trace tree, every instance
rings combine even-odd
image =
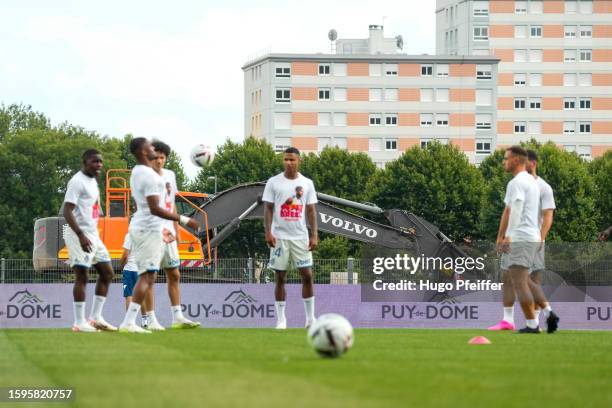
[[[601,219],[597,229],[601,230],[608,228],[612,223],[612,150],[608,150],[604,155],[594,160],[590,164],[589,169],[590,173],[594,180],[595,186],[595,205],[601,215]]]
[[[408,150],[396,160],[388,163],[385,169],[374,176],[368,187],[372,201],[386,209],[397,208],[409,211],[436,225],[447,235],[456,241],[466,237],[473,237],[477,232],[478,219],[484,188],[483,178],[479,171],[469,163],[467,158],[456,146],[433,143],[423,149],[416,146]]]
[[[27,129],[50,129],[51,127],[50,120],[41,113],[32,111],[31,106],[27,106],[20,104],[14,104],[7,106],[3,105],[0,105],[0,141],[1,143],[8,134]]]
[[[203,168],[190,186],[191,191],[213,192],[215,182],[207,179],[212,176],[216,176],[219,190],[221,191],[236,185],[251,182],[264,181],[282,171],[282,158],[274,152],[271,146],[263,140],[248,138],[241,143],[236,143],[229,140],[219,147],[214,160],[211,165]],[[223,257],[267,257],[269,250],[265,242],[263,223],[259,220],[246,220],[241,223],[241,227],[222,243],[219,250]]]

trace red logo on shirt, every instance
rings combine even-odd
[[[291,197],[287,198],[280,208],[280,213],[281,217],[286,221],[298,221],[302,218],[304,204],[302,200],[303,194],[303,187],[299,186],[295,188],[295,195]]]
[[[100,207],[98,202],[97,202],[93,205],[92,210],[92,217],[95,221],[96,220],[99,218],[100,212]]]
[[[173,204],[171,200],[171,185],[170,183],[166,183],[166,189],[165,206],[166,210],[171,211],[172,211],[172,204]]]

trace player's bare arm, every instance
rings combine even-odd
[[[309,250],[311,251],[315,250],[318,245],[318,230],[317,221],[316,208],[315,204],[307,204],[306,207],[306,214],[308,223],[311,229],[309,240]]]
[[[265,238],[266,242],[269,246],[274,247],[276,246],[276,240],[271,231],[273,215],[274,207],[274,203],[264,202],[264,216]]]

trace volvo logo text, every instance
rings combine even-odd
[[[375,238],[378,234],[376,230],[367,227],[356,223],[354,223],[348,220],[344,220],[319,212],[323,224],[330,224],[336,228],[340,228],[347,231],[356,233],[359,235],[365,235],[370,238]]]

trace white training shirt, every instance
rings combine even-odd
[[[541,229],[543,222],[543,213],[545,210],[552,209],[554,210],[556,208],[553,191],[550,185],[544,180],[540,177],[536,177],[536,181],[538,185],[540,193],[540,198],[538,211],[539,217],[539,228]]]
[[[97,234],[98,219],[100,214],[99,195],[99,189],[96,177],[89,177],[80,170],[72,177],[68,183],[64,201],[64,203],[71,203],[75,205],[73,212],[77,223],[82,231]]]
[[[134,254],[133,256],[132,245],[130,235],[128,232],[125,236],[124,242],[123,244],[123,248],[129,251],[127,261],[123,269],[127,271],[138,272],[138,267],[136,261]]]
[[[312,181],[299,173],[297,179],[287,179],[283,172],[267,180],[263,195],[262,201],[274,204],[274,208],[272,224],[272,233],[276,238],[286,240],[299,240],[308,239],[308,233],[305,215],[306,205],[317,203],[316,192]]]
[[[513,202],[517,200],[523,201],[523,207],[519,223],[513,231],[511,231],[509,236],[513,242],[540,242],[541,239],[539,225],[538,226],[540,194],[539,188],[535,178],[525,171],[521,171],[508,183],[504,200],[505,206],[511,207]]]
[[[175,198],[177,191],[177,186],[175,173],[171,170],[167,169],[162,169],[162,177],[164,184],[164,193],[160,202],[160,206],[170,212],[174,213],[175,203]],[[170,231],[176,236],[177,232],[174,227],[174,221],[164,219],[163,229],[164,228]]]
[[[164,184],[162,177],[158,174],[150,167],[143,165],[136,165],[132,170],[130,180],[130,184],[132,195],[136,203],[136,211],[130,223],[129,228],[130,231],[140,230],[159,231],[161,232],[164,219],[151,214],[149,206],[146,198],[155,195],[160,197],[160,202],[163,198]]]

